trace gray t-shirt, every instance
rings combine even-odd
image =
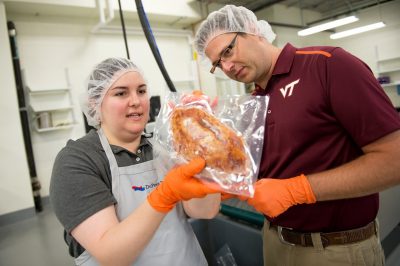
[[[57,155],[53,168],[50,186],[50,201],[53,209],[58,219],[65,229],[64,234],[64,238],[69,248],[70,255],[77,258],[85,249],[69,234],[75,227],[94,214],[103,209],[116,203],[116,199],[112,196],[112,186],[110,166],[104,150],[101,145],[97,131],[91,130],[87,135],[75,141],[69,140],[64,148]],[[111,148],[117,161],[119,167],[122,167],[141,163],[153,159],[152,147],[149,141],[143,135],[136,154],[118,146],[111,145]]]

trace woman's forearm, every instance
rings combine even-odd
[[[203,198],[194,198],[188,201],[184,201],[183,204],[184,209],[187,215],[191,217],[192,218],[205,219],[209,219],[213,218],[218,214],[220,206],[221,198],[221,197],[220,193],[213,193],[215,194],[210,194],[206,196]]]
[[[95,214],[76,227],[72,232],[73,237],[102,265],[130,265],[141,253],[154,235],[163,219],[167,213],[155,211],[146,200],[132,213],[126,218],[119,223],[116,217],[114,206],[111,206]]]

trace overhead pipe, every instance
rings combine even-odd
[[[114,11],[112,5],[112,1],[110,0],[106,0],[106,8],[108,12],[108,17],[112,19],[114,18]]]
[[[104,24],[105,22],[104,8],[103,1],[101,0],[96,0],[96,6],[98,7],[99,11],[99,13],[100,23]]]
[[[94,26],[94,28],[90,31],[93,33],[94,33],[100,28],[106,25],[114,19],[114,11],[112,5],[111,0],[107,0],[106,4],[106,8],[105,8],[102,0],[96,0],[96,6],[98,7],[99,13],[99,18],[100,20],[98,24]],[[105,9],[107,9],[108,16],[106,18],[105,13]]]
[[[174,37],[182,37],[191,38],[192,34],[192,31],[188,30],[173,29],[159,28],[153,28],[153,32],[157,34],[157,36]],[[108,25],[100,28],[95,32],[97,33],[114,34],[120,34],[121,27],[112,25]],[[126,33],[129,35],[143,36],[143,29],[140,27],[126,27]]]
[[[170,91],[175,92],[176,92],[176,89],[167,72],[164,65],[159,51],[154,37],[152,33],[151,28],[145,13],[141,0],[135,0],[137,10],[142,27],[154,57],[165,80],[167,84]]]
[[[113,20],[115,16],[114,13],[114,9],[113,9],[111,0],[107,0],[106,2],[106,6],[105,8],[102,0],[96,0],[96,5],[98,8],[99,14],[99,18],[100,20],[98,24],[94,26],[94,28],[90,32],[95,33],[104,28],[107,24]],[[120,19],[121,21],[123,37],[127,56],[128,59],[130,59],[129,50],[127,40],[124,18],[120,0],[118,0]],[[107,12],[107,17],[105,14],[105,9]]]
[[[122,29],[123,37],[126,51],[127,57],[129,60],[130,58],[129,49],[127,39],[125,24],[125,19],[124,21],[123,13],[122,9],[121,2],[122,1],[118,0],[119,10],[120,17]]]

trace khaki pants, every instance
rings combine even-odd
[[[375,235],[366,240],[359,242],[346,245],[332,245],[325,248],[322,245],[321,239],[318,233],[312,233],[313,247],[294,246],[282,242],[279,237],[277,230],[270,228],[267,220],[263,228],[263,248],[264,266],[327,266],[348,265],[354,266],[358,265],[373,266],[381,266],[385,264],[384,254],[380,243],[379,236]]]

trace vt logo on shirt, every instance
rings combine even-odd
[[[294,88],[295,85],[298,84],[300,79],[298,79],[288,84],[283,88],[280,89],[280,91],[282,94],[285,99],[287,95],[288,97],[292,95]]]

